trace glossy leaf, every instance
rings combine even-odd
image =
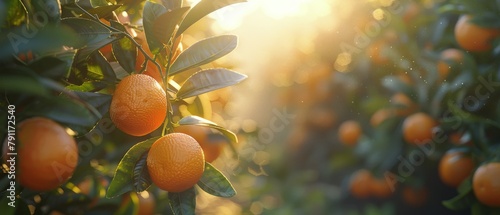
[[[242,2],[246,2],[246,0],[202,0],[191,9],[188,13],[185,18],[182,22],[176,34],[176,37],[180,35],[188,28],[199,20],[212,12],[213,12],[219,9],[233,4]]]
[[[189,77],[181,87],[176,95],[178,99],[187,98],[205,93],[236,84],[246,79],[247,76],[227,69],[221,68],[217,68],[215,69],[208,69],[200,71],[196,73]]]
[[[150,149],[151,145],[160,137],[154,137],[136,144],[128,150],[119,163],[111,183],[108,188],[106,195],[107,198],[111,198],[116,197],[125,193],[133,190],[134,186],[133,179],[133,174],[136,163],[140,160],[141,156]]]
[[[195,214],[196,202],[196,195],[194,187],[179,193],[174,193],[170,192],[168,193],[169,203],[172,210],[173,214],[178,215],[188,215]]]
[[[111,101],[112,96],[110,95],[100,93],[90,92],[72,92],[75,94],[81,99],[96,109],[101,115],[105,115],[109,110],[109,108]]]
[[[237,45],[237,37],[233,35],[223,35],[205,39],[198,42],[194,44],[181,53],[176,60],[172,65],[170,69],[170,74],[173,75],[180,72],[199,66],[206,64],[219,58],[226,55],[235,49]]]
[[[189,9],[189,7],[184,7],[175,9],[162,14],[155,19],[153,23],[153,34],[154,38],[165,45],[169,43],[172,37],[176,27],[182,20],[186,13]]]
[[[234,188],[226,177],[222,173],[209,163],[207,162],[205,165],[205,169],[201,179],[197,184],[198,186],[206,192],[215,196],[224,197],[228,198],[237,194]]]
[[[96,115],[80,103],[64,96],[59,96],[57,97],[50,97],[35,103],[33,103],[25,108],[24,113],[28,116],[42,116],[53,119],[63,124],[67,125],[74,130],[79,133],[87,133],[97,122],[101,117]]]
[[[113,54],[120,65],[124,69],[129,73],[135,72],[135,68],[137,52],[137,48],[133,42],[128,37],[124,37],[112,43],[112,48]],[[111,21],[111,26],[123,32],[127,32],[126,28],[121,24],[115,21]]]
[[[20,73],[21,71],[14,70],[14,72],[18,72],[18,74],[7,73],[3,74],[0,80],[0,90],[13,93],[24,93],[41,96],[48,96],[50,92],[40,81],[39,79],[33,76],[25,75]]]
[[[87,60],[92,54],[96,53],[96,51],[109,44],[113,42],[118,39],[115,37],[108,37],[110,38],[106,38],[96,43],[90,44],[78,50],[78,51],[74,59],[76,63],[81,63]]]
[[[77,38],[81,37],[74,31],[72,29],[65,26],[59,26],[47,25],[38,30],[35,37],[27,38],[24,32],[27,30],[23,29],[27,26],[22,26],[14,28],[9,31],[2,31],[7,36],[3,37],[0,37],[0,59],[8,57],[29,51],[36,53],[44,53],[57,51],[61,50],[62,46],[76,46],[81,47],[83,43]]]
[[[443,205],[449,209],[458,211],[459,210],[463,210],[469,208],[475,199],[474,195],[472,191],[472,181],[470,177],[468,179],[461,184],[459,189],[460,191],[458,195],[453,198],[449,200],[443,201]]]
[[[217,130],[222,133],[225,137],[229,139],[231,144],[229,144],[230,148],[233,153],[234,156],[237,157],[238,153],[234,145],[234,143],[238,143],[238,139],[235,133],[232,132],[223,127],[218,125],[215,123],[211,121],[198,116],[187,116],[179,120],[178,124],[181,125],[193,125],[206,126]]]
[[[136,164],[133,173],[135,191],[137,192],[141,192],[147,189],[152,183],[149,173],[147,169],[147,162],[146,164],[147,158],[147,152],[145,152]]]
[[[90,56],[89,60],[87,63],[87,71],[88,69],[87,77],[93,78],[95,80],[102,80],[106,82],[114,84],[117,80],[116,75],[108,61],[104,58],[101,53],[97,52],[96,52],[91,55]]]
[[[162,4],[167,10],[171,10],[176,9],[182,7],[182,2],[184,1],[180,0],[161,0]]]
[[[33,17],[36,19],[37,18],[41,19],[35,21],[38,22],[42,23],[46,21],[42,19],[46,19],[51,23],[59,23],[61,18],[61,7],[58,0],[40,0],[33,4],[32,4],[34,11],[35,14],[39,14],[38,15]],[[43,18],[41,18],[40,14],[44,14]]]
[[[155,35],[155,26],[154,24],[155,20],[163,14],[167,12],[166,8],[163,5],[151,2],[152,1],[146,1],[143,11],[143,23],[146,39],[150,50],[153,54],[157,54],[163,46],[160,40],[159,41]]]
[[[105,18],[113,15],[113,11],[114,11],[121,7],[121,5],[102,5],[104,6],[100,6],[88,9],[87,12],[89,12],[91,14],[100,18]],[[87,18],[91,18],[93,17],[89,17],[85,14],[81,17]]]
[[[70,66],[72,65],[67,65],[66,62],[55,57],[54,57],[49,56],[37,59],[28,65],[33,71],[37,71],[39,74],[48,78],[58,79],[66,76],[67,72],[69,72]]]
[[[231,142],[236,143],[238,142],[237,136],[232,132],[222,127],[211,121],[198,116],[187,116],[179,120],[178,124],[181,125],[197,125],[206,126],[215,129],[219,131],[231,141]]]
[[[111,31],[97,22],[89,19],[77,18],[66,18],[61,20],[61,23],[69,27],[75,31],[78,35],[78,39],[82,42],[80,46],[74,48],[81,48],[91,46],[97,44],[102,43],[102,41],[111,38]]]

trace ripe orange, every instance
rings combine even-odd
[[[500,177],[500,162],[494,162],[492,163],[484,164],[477,169],[473,176],[473,187],[474,193],[478,200],[482,203],[489,206],[494,207],[500,207],[500,181],[498,180]]]
[[[459,63],[463,61],[464,55],[462,51],[458,49],[453,48],[449,48],[441,52],[440,56],[441,60],[438,62],[437,67],[439,78],[440,81],[444,80],[448,75],[450,71],[450,65],[445,61],[447,60],[451,60],[456,62]]]
[[[410,114],[415,111],[417,107],[415,103],[406,95],[402,93],[395,93],[391,98],[390,102],[395,105],[402,106],[396,108],[395,113],[396,114],[400,116],[405,116]]]
[[[457,22],[454,29],[455,35],[456,40],[459,45],[466,50],[474,52],[479,52],[491,50],[492,46],[491,42],[494,38],[500,35],[500,30],[498,29],[484,28],[486,27],[479,26],[471,21],[473,17],[470,15],[462,15]]]
[[[428,198],[429,193],[427,189],[424,187],[420,188],[406,187],[402,190],[403,199],[408,205],[412,206],[417,207],[421,206],[425,204]]]
[[[361,169],[357,171],[351,176],[350,185],[350,189],[351,193],[354,197],[361,198],[366,198],[370,196],[371,192],[370,185],[371,180],[372,182],[372,173],[365,169]]]
[[[471,157],[467,156],[462,152],[456,151],[449,151],[442,157],[439,166],[439,174],[442,181],[447,185],[455,188],[459,186],[462,182],[464,180],[472,173],[474,169],[474,165],[473,161]]]
[[[78,149],[75,140],[66,132],[65,128],[50,119],[39,117],[35,117],[23,121],[18,124],[17,133],[17,167],[16,178],[21,185],[32,190],[41,191],[48,191],[57,188],[68,180],[72,175],[77,165],[78,157]],[[4,149],[8,148],[6,140],[4,143]]]
[[[147,167],[152,180],[158,187],[169,192],[182,192],[194,186],[199,180],[204,172],[205,162],[203,150],[193,137],[182,133],[171,133],[160,138],[152,145],[147,158]]]
[[[133,136],[142,136],[152,132],[162,125],[166,116],[167,108],[167,101],[165,92],[158,83],[158,82],[149,76],[141,74],[134,74],[124,78],[117,86],[111,101],[110,110],[110,116],[115,125],[121,130],[126,133]]]
[[[353,120],[349,120],[344,122],[340,125],[338,133],[339,133],[339,138],[341,142],[347,145],[355,145],[359,139],[362,133],[362,131],[361,127],[359,123]]]
[[[217,138],[218,134],[215,134],[211,132],[210,128],[202,126],[190,125],[182,125],[174,128],[174,132],[184,133],[193,137],[199,144],[203,150],[205,157],[205,161],[211,163],[219,157],[223,150],[226,143],[224,138]]]
[[[409,116],[404,120],[403,125],[403,133],[405,141],[409,143],[419,145],[428,143],[432,140],[433,134],[433,128],[438,125],[437,121],[426,113],[418,112],[420,113],[415,113]]]
[[[379,109],[373,114],[370,120],[370,124],[374,127],[376,127],[384,121],[393,116],[394,116],[394,111],[390,109]]]
[[[370,187],[371,193],[376,197],[382,198],[386,198],[392,195],[393,193],[390,186],[384,178],[374,178],[371,180]]]

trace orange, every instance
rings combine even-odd
[[[222,135],[215,134],[211,132],[210,128],[202,126],[190,125],[182,125],[174,128],[174,132],[183,133],[192,136],[199,144],[203,150],[205,157],[205,161],[210,163],[217,159],[221,154],[224,148],[224,145],[227,144],[224,138],[216,138],[222,136]]]
[[[164,121],[167,111],[167,101],[165,92],[159,84],[154,79],[149,76],[141,74],[134,74],[124,78],[117,86],[111,101],[110,110],[110,116],[115,125],[121,130],[126,133],[133,136],[142,136],[150,133],[160,127]]]
[[[357,171],[351,176],[350,185],[350,189],[351,193],[354,197],[361,198],[366,198],[370,196],[371,192],[370,187],[370,183],[372,180],[372,173],[365,169],[361,169]]]
[[[159,188],[169,192],[182,192],[194,186],[199,180],[204,172],[205,162],[203,151],[197,141],[191,136],[181,133],[171,133],[160,138],[152,145],[147,158],[147,167],[152,180]]]
[[[393,191],[392,192],[391,188],[387,182],[384,178],[374,178],[371,180],[370,187],[371,193],[376,197],[382,198],[386,198],[392,195]]]
[[[464,180],[472,173],[474,169],[474,165],[473,161],[471,157],[467,156],[462,152],[456,151],[449,151],[442,157],[439,166],[439,174],[442,181],[447,185],[455,188],[459,186],[462,182]]]
[[[41,191],[48,191],[57,188],[66,182],[72,175],[77,165],[78,155],[78,149],[75,140],[66,132],[65,128],[50,119],[39,117],[35,117],[23,121],[17,125],[17,160],[16,178],[22,186],[32,190]],[[2,147],[7,148],[7,140]],[[4,156],[11,157],[5,154]]]
[[[370,120],[370,124],[374,127],[376,127],[384,121],[393,116],[394,116],[394,111],[390,109],[379,109],[371,116]]]
[[[445,61],[449,60],[454,61],[459,63],[463,61],[464,55],[462,51],[458,49],[453,48],[449,48],[441,52],[440,57],[441,60],[438,62],[437,67],[439,78],[441,81],[445,79],[448,75],[450,71],[450,65]]]
[[[416,109],[417,108],[415,103],[406,95],[402,93],[397,93],[392,96],[390,101],[393,105],[397,105],[395,112],[397,115],[404,116],[408,115],[415,111]]]
[[[473,176],[473,187],[474,193],[478,200],[482,203],[489,206],[494,207],[500,207],[500,162],[495,162],[482,165],[477,169]]]
[[[405,141],[409,143],[419,145],[428,143],[432,140],[433,134],[433,128],[437,126],[438,122],[432,117],[425,113],[419,112],[420,113],[415,113],[409,116],[404,120],[403,125],[403,133]]]
[[[498,29],[487,28],[480,26],[470,21],[474,18],[470,15],[462,15],[457,22],[454,30],[455,34],[455,38],[457,42],[463,49],[474,52],[481,52],[490,50],[492,47],[491,43],[493,39],[500,35],[500,30]]]
[[[359,123],[353,120],[349,120],[344,122],[340,125],[338,133],[339,133],[339,138],[341,142],[347,145],[355,145],[359,139],[362,133],[362,131],[361,127]]]
[[[422,188],[405,187],[402,192],[403,198],[403,199],[407,204],[411,206],[418,207],[423,205],[426,203],[429,194],[427,189],[423,187],[424,188]]]

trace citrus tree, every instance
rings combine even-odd
[[[305,214],[309,213],[334,214],[499,214],[498,198],[500,193],[495,182],[499,155],[498,146],[498,82],[500,39],[500,6],[497,1],[476,1],[460,0],[438,1],[370,1],[361,0],[339,3],[332,8],[331,19],[340,19],[335,31],[319,31],[314,51],[315,56],[305,56],[293,74],[301,78],[305,70],[307,81],[286,88],[291,96],[285,105],[303,115],[297,118],[283,147],[287,147],[288,154],[266,168],[267,173],[277,177],[266,180],[267,184],[259,187],[248,210],[254,209],[258,203],[263,204],[262,211],[272,214]],[[273,207],[267,205],[261,195],[269,194],[283,204]]]
[[[211,121],[212,113],[206,93],[236,84],[244,80],[247,76],[225,68],[213,68],[205,65],[235,50],[238,38],[233,35],[212,36],[186,45],[183,40],[190,27],[211,12],[244,0],[204,0],[194,5],[187,5],[181,0],[144,1],[108,0],[62,1],[55,0],[33,1],[8,0],[0,3],[0,88],[3,95],[0,102],[2,119],[7,129],[2,129],[3,145],[3,172],[1,178],[3,214],[115,214],[194,214],[198,189],[218,197],[232,197],[237,193],[226,177],[210,163],[218,157],[226,144],[237,155],[234,145],[238,140],[235,134]]]

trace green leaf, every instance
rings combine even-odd
[[[211,121],[198,116],[187,116],[179,120],[178,124],[181,125],[196,125],[209,127],[217,130],[223,134],[223,135],[229,139],[231,144],[229,144],[230,148],[232,151],[235,157],[239,154],[238,153],[234,145],[234,143],[238,143],[238,139],[236,135],[232,132],[228,130],[223,127],[218,125],[215,123]]]
[[[475,199],[474,195],[472,191],[472,181],[470,177],[468,179],[461,184],[459,190],[459,194],[453,198],[449,200],[443,201],[443,205],[449,209],[457,211],[459,210],[463,210],[469,208]]]
[[[39,79],[33,76],[26,75],[22,74],[18,71],[12,70],[18,74],[7,73],[3,73],[0,82],[0,90],[12,93],[25,93],[33,95],[44,96],[49,96],[49,90],[41,83]]]
[[[104,6],[100,6],[88,9],[88,10],[86,11],[95,16],[96,15],[100,18],[106,18],[112,16],[114,11],[121,7],[123,5],[102,5]],[[93,17],[89,17],[87,14],[83,14],[82,17],[85,18],[91,18]]]
[[[91,46],[97,44],[101,47],[106,44],[102,44],[102,41],[111,38],[111,31],[107,28],[101,24],[95,21],[89,19],[79,18],[66,18],[61,20],[62,24],[71,28],[78,34],[77,38],[81,41],[81,45],[74,47],[79,49],[85,47]]]
[[[160,4],[154,3],[150,1],[146,1],[143,11],[143,23],[146,39],[150,50],[153,54],[157,54],[163,46],[160,40],[159,40],[154,36],[155,34],[155,26],[154,24],[155,20],[163,14],[167,12],[166,8]]]
[[[74,93],[81,99],[96,109],[101,115],[105,115],[109,110],[109,107],[111,102],[112,96],[110,95],[100,93],[90,92],[72,92]]]
[[[189,7],[184,7],[175,9],[162,14],[155,19],[153,23],[153,29],[152,33],[156,40],[164,44],[169,44],[174,32],[176,27],[182,20],[186,13],[189,9]],[[146,33],[146,37],[148,36]]]
[[[136,192],[141,192],[147,189],[152,183],[149,173],[147,169],[147,162],[146,164],[147,158],[147,152],[145,152],[137,162],[133,172],[134,186]]]
[[[90,3],[92,7],[96,7],[109,5],[108,4],[106,0],[90,0]]]
[[[61,18],[61,7],[58,0],[40,0],[38,1],[33,1],[31,5],[33,6],[35,16],[33,17],[35,18],[39,18],[42,20],[35,20],[40,23],[43,23],[47,20],[43,20],[47,18],[50,23],[59,23]],[[46,16],[41,16],[41,14],[43,14]]]
[[[39,100],[26,107],[23,113],[29,116],[44,116],[50,118],[63,124],[68,125],[72,129],[79,133],[87,133],[97,122],[101,117],[93,114],[90,110],[86,108],[79,102],[69,98],[65,96],[58,96],[56,97],[51,97]]]
[[[87,63],[87,68],[89,77],[91,77],[95,80],[102,80],[108,83],[113,84],[117,81],[116,75],[113,70],[110,64],[109,63],[100,52],[96,52],[89,56],[90,57]]]
[[[206,192],[215,196],[224,197],[228,198],[237,194],[234,188],[226,177],[218,170],[213,166],[207,162],[205,164],[205,169],[201,179],[197,184],[200,188]]]
[[[220,36],[212,37],[200,41],[192,45],[179,55],[175,62],[171,66],[169,74],[173,75],[180,72],[199,66],[206,64],[219,58],[229,53],[235,49],[237,45],[237,37],[233,35],[222,35]]]
[[[96,53],[96,51],[109,44],[117,40],[117,38],[115,37],[108,37],[110,38],[106,38],[96,43],[90,44],[78,50],[74,60],[76,64],[77,63],[81,63],[87,60],[92,54]]]
[[[115,57],[118,62],[123,69],[129,73],[135,72],[135,68],[137,52],[137,48],[133,42],[129,38],[125,37],[121,39],[112,43],[112,50]],[[111,27],[113,27],[123,32],[127,32],[126,28],[121,24],[115,21],[111,21]]]
[[[182,22],[176,34],[176,37],[180,35],[188,28],[199,20],[212,12],[235,3],[246,2],[246,0],[202,0],[191,9],[188,13],[185,18]]]
[[[21,3],[21,1],[15,0],[9,0],[7,1],[1,1],[6,3],[6,7],[7,11],[6,16],[7,26],[18,26],[22,24],[22,22],[24,22],[26,18],[26,12],[27,12]]]
[[[108,188],[106,195],[107,198],[111,198],[116,197],[125,193],[133,190],[134,186],[133,181],[133,172],[136,164],[140,159],[143,154],[149,150],[151,146],[159,137],[155,137],[138,143],[129,149],[123,157],[119,163],[111,183]]]
[[[161,0],[162,5],[168,10],[171,10],[176,9],[182,7],[182,2],[184,1],[180,0]]]
[[[48,78],[57,79],[61,78],[66,76],[70,69],[71,65],[69,65],[64,61],[58,58],[50,56],[45,57],[39,58],[29,64],[28,67],[35,71],[37,71],[39,74]]]
[[[179,193],[174,193],[170,192],[168,193],[169,203],[172,210],[173,214],[178,215],[188,215],[195,214],[196,202],[196,195],[194,187]]]
[[[70,28],[63,26],[46,25],[42,28],[38,29],[34,38],[31,32],[28,36],[27,33],[26,26],[22,26],[11,29],[8,31],[4,31],[0,36],[0,59],[23,53],[30,51],[34,53],[42,53],[60,51],[63,46],[78,46],[82,44],[77,39],[79,36]]]
[[[202,70],[196,73],[189,77],[181,87],[176,95],[178,99],[188,98],[212,91],[229,86],[234,85],[246,79],[247,76],[227,69],[221,68],[214,69],[210,69]]]

